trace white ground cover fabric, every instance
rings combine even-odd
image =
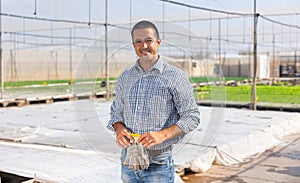
[[[87,100],[72,102],[60,102],[44,105],[33,105],[20,108],[0,108],[0,159],[0,171],[14,173],[19,175],[57,182],[120,182],[120,171],[119,154],[120,150],[115,144],[114,134],[105,128],[109,115],[110,102],[96,102]],[[204,107],[199,107],[201,114],[201,126],[192,133],[186,136],[182,143],[176,145],[174,149],[174,158],[177,171],[188,168],[196,172],[202,172],[206,171],[215,163],[232,166],[247,161],[281,142],[281,138],[286,135],[300,132],[300,114],[296,113],[246,110]]]
[[[180,171],[185,168],[188,168],[195,172],[204,172],[208,170],[214,162],[220,164],[230,166],[245,162],[259,155],[268,149],[273,147],[281,142],[283,136],[300,132],[300,114],[298,113],[279,112],[269,111],[256,111],[236,109],[225,109],[223,122],[214,139],[210,144],[204,144],[198,143],[203,136],[203,131],[196,131],[191,138],[191,140],[184,145],[180,144],[180,146],[184,146],[185,151],[179,151],[175,159],[178,165],[176,171]],[[207,108],[200,107],[203,125],[205,126],[207,121],[205,120],[207,112]],[[210,131],[210,128],[205,130]]]

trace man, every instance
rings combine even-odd
[[[108,128],[116,131],[116,142],[119,147],[122,147],[122,180],[125,182],[159,182],[163,183],[174,182],[174,165],[172,157],[172,144],[176,143],[182,140],[183,136],[196,128],[200,123],[200,114],[193,96],[193,89],[187,75],[178,68],[163,62],[158,53],[158,49],[161,43],[158,30],[155,25],[151,22],[143,20],[133,26],[131,33],[133,44],[138,59],[135,65],[131,68],[123,72],[118,79],[116,89],[116,98],[111,107],[111,119],[108,124]],[[128,154],[135,140],[132,134],[140,134],[137,143],[145,148],[148,154],[150,163],[148,168],[139,170],[132,170],[124,161]]]

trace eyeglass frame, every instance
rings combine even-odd
[[[132,42],[134,45],[141,46],[145,43],[148,45],[150,45],[154,42],[156,42],[158,41],[152,38],[146,38],[143,40],[139,39],[135,40]]]

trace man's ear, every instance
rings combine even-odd
[[[161,43],[161,39],[158,39],[157,42],[158,45],[162,44]]]

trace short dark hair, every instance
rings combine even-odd
[[[137,22],[133,27],[131,31],[131,35],[133,40],[133,34],[134,30],[139,29],[151,28],[155,30],[156,34],[156,39],[158,40],[160,39],[159,34],[159,32],[157,28],[154,23],[151,22],[146,20],[142,20],[142,21]]]

